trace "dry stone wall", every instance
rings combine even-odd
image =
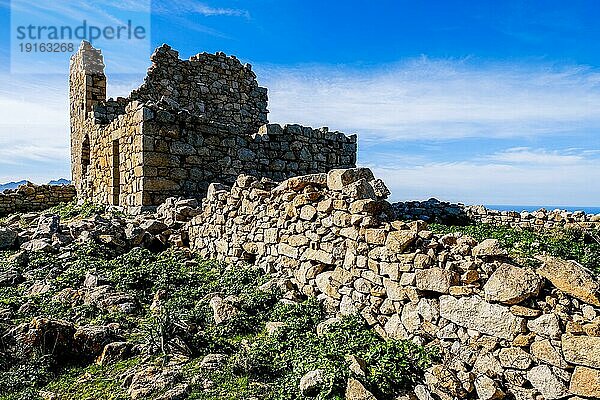
[[[523,211],[521,212],[492,210],[480,205],[466,206],[462,204],[454,204],[433,199],[425,201],[418,201],[400,202],[392,204],[395,216],[399,219],[408,220],[419,219],[431,222],[460,225],[475,222],[486,223],[496,225],[504,225],[529,229],[573,228],[578,229],[600,229],[600,214],[587,214],[582,211],[571,212],[564,210],[550,210],[542,209],[532,212]]]
[[[69,202],[76,198],[76,191],[74,187],[70,185],[36,185],[29,183],[13,190],[7,190],[0,193],[0,217],[14,213],[35,211],[49,208],[64,202]]]
[[[483,206],[470,206],[465,208],[466,214],[473,220],[485,223],[507,225],[514,227],[529,228],[557,228],[562,227],[571,228],[596,229],[600,228],[600,214],[587,214],[582,211],[571,212],[564,210],[551,210],[541,209],[533,212],[501,211],[488,209]]]
[[[320,299],[334,320],[341,315],[358,313],[384,337],[410,340],[440,349],[441,361],[427,370],[424,382],[414,389],[418,400],[438,399],[556,399],[599,398],[598,383],[600,375],[600,343],[600,283],[590,272],[576,263],[543,256],[538,268],[517,265],[494,239],[479,243],[470,237],[458,235],[435,236],[422,221],[394,222],[392,209],[384,199],[389,193],[368,169],[349,169],[292,178],[280,183],[244,175],[239,177],[231,188],[212,184],[198,214],[189,225],[191,247],[202,255],[232,262],[243,261],[255,264],[286,279],[302,293]]]

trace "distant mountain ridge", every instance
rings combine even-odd
[[[21,181],[5,183],[6,184],[0,184],[0,193],[4,192],[6,190],[10,190],[15,189],[22,185],[26,184],[29,181],[25,180],[21,180]],[[71,184],[71,181],[63,178],[56,180],[52,180],[47,184],[52,185],[67,185]]]
[[[22,185],[26,184],[27,182],[26,180],[22,180],[22,181],[15,182],[11,182],[4,184],[0,184],[0,192],[3,192],[4,190],[15,189]]]
[[[56,180],[52,180],[47,184],[52,185],[67,185],[71,184],[71,181],[63,178]]]

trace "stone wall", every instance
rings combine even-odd
[[[317,129],[295,125],[266,124],[267,100],[266,89],[259,87],[251,67],[221,53],[213,55],[201,53],[185,61],[178,58],[178,53],[166,46],[159,47],[152,56],[152,66],[143,85],[126,99],[106,100],[106,82],[102,53],[85,41],[71,60],[70,80],[72,175],[79,197],[103,204],[118,205],[133,213],[157,206],[171,196],[203,197],[210,182],[230,184],[242,173],[279,180],[302,174],[325,172],[333,168],[351,168],[356,164],[357,141],[355,135],[349,136],[323,128]]]
[[[73,182],[80,198],[92,200],[97,203],[119,205],[130,207],[140,204],[142,197],[142,124],[144,116],[140,104],[136,102],[128,102],[123,99],[105,101],[106,95],[106,78],[104,74],[104,64],[102,54],[85,41],[78,52],[71,58],[70,71],[71,159]]]
[[[347,136],[338,132],[329,132],[327,128],[315,129],[298,125],[286,125],[282,127],[276,124],[263,125],[255,134],[247,135],[236,126],[228,124],[218,124],[190,114],[182,115],[175,110],[154,107],[146,109],[143,136],[143,204],[161,204],[166,198],[174,196],[203,197],[210,182],[218,182],[230,185],[242,174],[281,180],[298,175],[327,171],[333,168],[348,168],[356,166],[356,136]]]
[[[483,206],[469,206],[464,209],[470,219],[485,223],[507,225],[514,227],[529,228],[555,228],[562,227],[580,229],[600,229],[600,214],[587,214],[582,211],[572,212],[564,210],[548,210],[542,209],[532,212],[526,212],[489,210]]]
[[[549,229],[562,227],[576,229],[600,229],[600,214],[587,214],[582,211],[572,212],[564,210],[550,210],[542,209],[533,212],[501,211],[488,209],[480,205],[468,206],[440,201],[436,199],[430,199],[426,201],[399,202],[391,204],[396,218],[404,220],[412,220],[419,219],[430,222],[462,225],[477,222],[499,225],[505,225],[527,229]]]
[[[267,89],[259,86],[256,77],[249,64],[242,65],[235,56],[228,57],[222,51],[215,54],[201,53],[193,56],[188,60],[179,60],[179,53],[164,44],[155,51],[151,58],[152,64],[142,86],[132,92],[130,99],[142,102],[158,102],[164,97],[169,99],[172,106],[196,115],[203,114],[210,120],[238,126],[243,132],[254,132],[262,125],[267,123]]]
[[[69,202],[75,199],[76,195],[76,191],[74,187],[70,185],[36,185],[29,183],[13,190],[7,190],[0,193],[0,217],[19,212],[26,212],[42,210],[52,207],[64,202]]]
[[[576,263],[545,257],[537,268],[522,266],[511,260],[495,239],[478,243],[472,238],[456,234],[439,237],[433,234],[422,221],[402,222],[393,220],[391,209],[383,198],[388,194],[385,186],[366,169],[352,169],[292,178],[280,183],[241,175],[231,189],[212,184],[198,214],[190,223],[189,234],[192,248],[205,257],[253,263],[286,279],[302,293],[320,299],[332,317],[358,313],[384,337],[409,340],[440,349],[441,361],[428,370],[424,381],[414,389],[419,400],[436,399],[551,399],[584,397],[600,398],[600,302],[600,284],[591,273]]]

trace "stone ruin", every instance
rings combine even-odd
[[[305,296],[317,298],[331,318],[316,328],[324,330],[341,316],[358,314],[384,338],[409,340],[439,350],[440,359],[425,372],[424,379],[416,385],[413,392],[399,396],[395,400],[456,400],[460,399],[507,400],[600,399],[600,282],[593,273],[576,262],[539,254],[539,265],[521,265],[494,239],[478,240],[459,233],[436,235],[424,221],[396,220],[396,212],[385,199],[388,193],[383,184],[368,169],[355,168],[291,178],[280,183],[241,175],[232,187],[212,186],[189,224],[190,248],[205,258],[214,258],[231,263],[244,262],[253,264],[278,277],[287,291],[284,298],[292,300]],[[356,392],[356,382],[346,393],[346,400],[377,399],[362,387]]]
[[[204,197],[210,183],[215,182],[231,185],[241,173],[282,181],[293,176],[325,172],[335,168],[352,168],[356,164],[357,141],[355,135],[349,136],[323,128],[317,129],[296,125],[267,124],[267,89],[259,86],[251,66],[223,53],[210,54],[201,53],[181,61],[177,52],[166,45],[159,47],[151,57],[152,64],[143,84],[126,98],[106,99],[107,81],[102,53],[84,41],[70,62],[70,99],[72,174],[79,198],[122,207],[132,213],[157,206],[171,196]]]

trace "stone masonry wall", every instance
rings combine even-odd
[[[410,340],[440,349],[441,362],[428,369],[424,381],[414,389],[417,399],[557,399],[600,398],[600,282],[587,270],[573,262],[541,256],[538,268],[518,265],[494,239],[479,243],[470,237],[457,235],[435,236],[422,221],[402,222],[393,220],[390,205],[383,199],[388,193],[381,181],[375,180],[367,169],[351,169],[291,178],[281,183],[241,175],[231,189],[215,184],[210,187],[199,214],[190,222],[189,233],[192,248],[203,256],[235,262],[249,262],[279,275],[305,295],[318,297],[335,320],[336,316],[358,313],[384,337]]]
[[[188,60],[179,60],[179,53],[164,44],[155,51],[151,58],[152,64],[142,86],[132,92],[130,99],[142,102],[157,102],[165,96],[174,108],[180,108],[196,115],[203,114],[210,120],[239,126],[244,132],[254,132],[262,125],[267,123],[267,89],[258,86],[256,77],[249,64],[242,65],[234,56],[228,57],[221,52],[215,54],[201,53],[193,56]]]
[[[103,204],[121,205],[127,207],[132,207],[141,203],[142,193],[142,132],[143,110],[138,102],[127,102],[122,99],[106,101],[106,82],[102,54],[85,41],[78,52],[71,58],[70,68],[71,136],[72,177],[79,197]]]
[[[76,191],[74,187],[70,185],[36,185],[29,183],[13,190],[7,190],[0,193],[0,217],[19,212],[26,212],[42,210],[52,207],[64,202],[69,202],[75,199],[76,195]]]
[[[416,219],[447,224],[465,224],[477,222],[499,225],[505,225],[527,229],[549,229],[562,227],[576,229],[600,229],[600,214],[587,214],[582,211],[572,212],[564,210],[549,210],[541,209],[533,212],[501,211],[488,209],[480,205],[466,206],[462,204],[453,204],[435,199],[424,201],[399,202],[392,205],[396,218],[406,220]]]
[[[349,136],[323,128],[315,129],[294,125],[267,124],[267,90],[259,87],[251,67],[221,53],[213,55],[203,53],[181,61],[177,52],[165,45],[157,49],[151,58],[153,64],[143,85],[126,99],[106,100],[106,82],[102,53],[85,41],[71,60],[70,80],[72,175],[79,197],[103,204],[118,205],[133,213],[160,205],[171,196],[204,197],[210,182],[232,184],[240,173],[280,180],[301,174],[325,172],[333,168],[351,168],[356,164],[357,141],[355,135]]]
[[[555,228],[562,227],[580,229],[600,229],[600,214],[587,214],[582,211],[572,212],[564,210],[549,210],[541,209],[533,212],[501,211],[488,209],[483,206],[469,206],[464,209],[470,219],[485,223],[507,225],[514,227],[529,228]]]
[[[356,166],[356,136],[347,136],[338,132],[329,132],[327,128],[315,129],[298,125],[284,125],[271,124],[261,126],[256,134],[247,135],[237,127],[229,124],[218,124],[190,114],[176,114],[176,111],[154,107],[148,110],[143,125],[143,171],[144,205],[161,204],[166,198],[174,196],[203,197],[206,193],[209,183],[216,182],[232,185],[241,173],[280,180],[299,175],[327,171],[333,168],[348,168]]]

